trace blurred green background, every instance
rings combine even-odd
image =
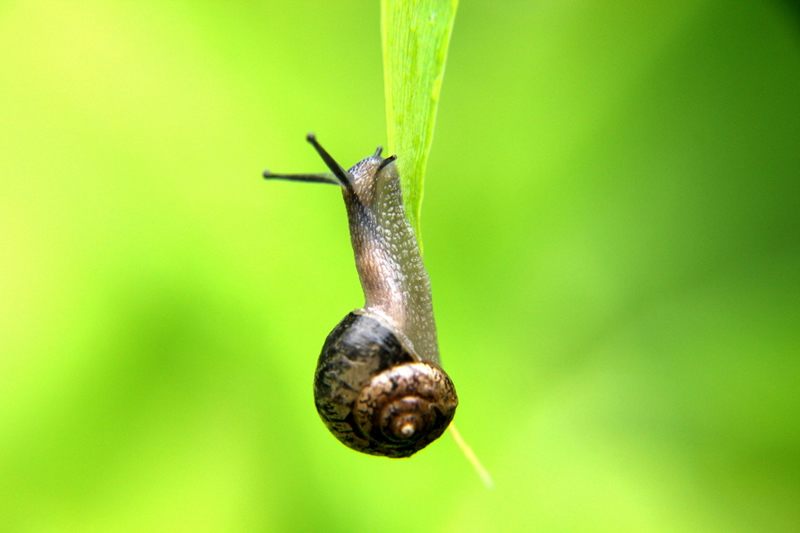
[[[789,2],[701,0],[634,2],[552,0],[460,3],[427,176],[422,226],[445,366],[459,389],[458,427],[493,475],[497,490],[486,491],[448,434],[409,461],[374,458],[350,451],[328,434],[314,410],[311,384],[318,352],[327,334],[346,313],[362,304],[340,193],[333,187],[263,182],[260,171],[323,171],[325,167],[303,138],[311,130],[345,167],[372,153],[386,137],[378,1],[343,2],[0,1],[0,532],[287,531],[797,532],[800,527],[800,12]]]

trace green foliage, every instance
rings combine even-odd
[[[421,235],[419,223],[425,171],[432,142],[437,109],[450,37],[455,17],[458,0],[382,0],[382,35],[389,151],[399,155],[397,163],[401,178],[407,214],[421,244]]]
[[[324,532],[795,533],[800,530],[800,305],[800,29],[785,1],[717,0],[462,2],[448,56],[447,77],[425,191],[426,265],[431,273],[441,348],[461,401],[457,426],[492,474],[497,490],[487,493],[448,434],[408,461],[358,455],[342,445],[322,426],[312,401],[313,372],[324,338],[346,313],[362,304],[341,196],[335,186],[264,182],[260,171],[323,172],[324,165],[302,137],[312,130],[344,166],[371,154],[386,134],[378,2],[281,2],[164,0],[0,2],[0,532]]]

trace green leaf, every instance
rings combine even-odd
[[[432,142],[435,119],[448,47],[458,0],[382,0],[382,34],[389,152],[398,155],[397,163],[402,185],[407,215],[420,243],[421,238],[419,222],[425,170]]]

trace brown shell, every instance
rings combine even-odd
[[[327,338],[318,362],[314,385],[316,407],[324,423],[341,442],[360,452],[391,457],[407,457],[422,449],[441,435],[453,419],[458,401],[453,383],[444,371],[435,364],[419,360],[403,342],[393,329],[378,319],[365,314],[349,313]]]

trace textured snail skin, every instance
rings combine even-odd
[[[423,360],[440,364],[436,328],[432,307],[430,281],[424,266],[416,238],[406,217],[397,167],[393,162],[381,168],[384,158],[374,156],[365,159],[353,166],[347,173],[353,178],[353,187],[342,189],[347,210],[352,244],[359,276],[366,300],[364,310],[368,313],[389,319],[398,331],[404,335],[410,347]]]

